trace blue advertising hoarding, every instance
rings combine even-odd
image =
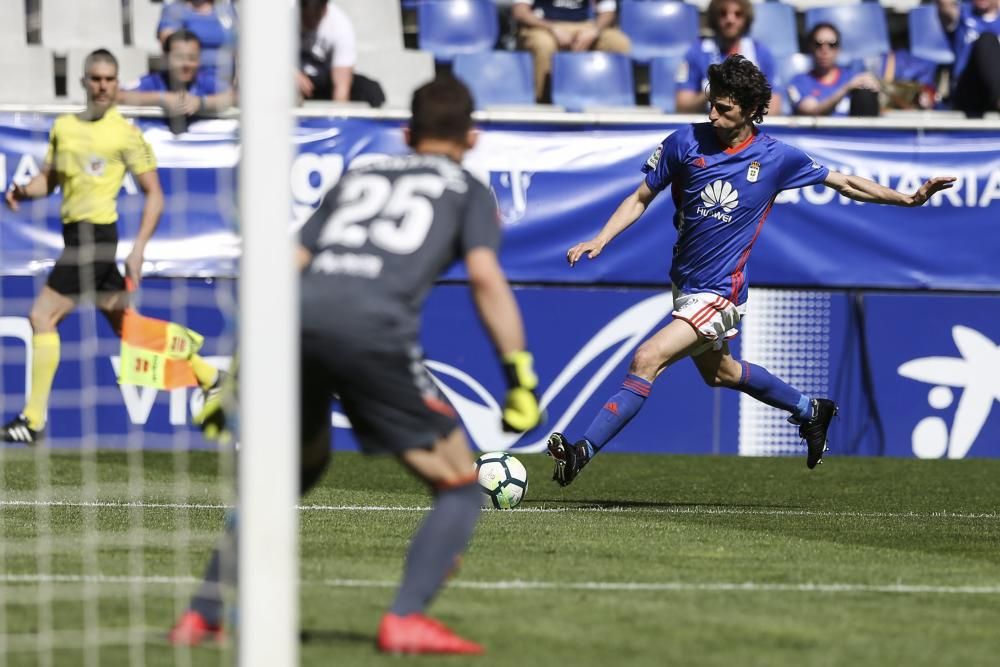
[[[804,150],[822,164],[849,174],[860,174],[904,191],[913,191],[931,175],[949,174],[958,177],[955,188],[939,193],[922,209],[879,207],[850,201],[828,188],[817,186],[782,193],[757,242],[748,268],[751,285],[979,290],[1000,290],[1000,234],[995,223],[1000,215],[1000,135],[994,132],[956,131],[797,129],[765,126],[764,130]],[[516,126],[486,125],[464,165],[490,184],[496,195],[505,229],[502,263],[512,280],[531,283],[645,285],[666,285],[674,234],[670,197],[660,195],[640,221],[621,236],[599,262],[583,262],[570,272],[564,261],[566,248],[595,234],[617,206],[641,181],[640,165],[676,125],[591,128],[572,126]],[[175,137],[158,122],[144,121],[145,134],[156,151],[168,203],[161,229],[147,251],[150,274],[171,276],[233,276],[239,251],[234,201],[238,152],[235,121],[195,123],[196,131]],[[302,120],[296,130],[297,155],[290,174],[294,203],[291,218],[301,224],[345,169],[383,154],[404,152],[400,122],[359,118]],[[23,205],[21,213],[0,212],[0,265],[5,273],[35,273],[59,248],[58,197]],[[0,118],[0,187],[31,176],[45,156],[47,119]],[[135,233],[141,199],[133,182],[127,181],[121,200],[123,239]],[[462,278],[460,268],[449,277]]]
[[[751,289],[750,314],[733,350],[810,392],[837,397],[843,409],[831,432],[834,453],[935,457],[1000,456],[1000,419],[991,414],[998,392],[990,390],[990,344],[1000,339],[996,290],[1000,289],[1000,233],[1000,138],[969,132],[767,129],[823,163],[909,191],[933,173],[958,175],[958,186],[917,210],[848,203],[830,190],[812,188],[782,194],[753,253],[750,282],[780,289]],[[672,126],[597,128],[496,125],[486,127],[466,166],[492,184],[505,228],[502,262],[517,287],[541,381],[541,395],[551,417],[545,430],[514,438],[499,429],[500,371],[456,268],[429,298],[424,343],[430,367],[480,450],[540,451],[549,429],[580,434],[606,396],[618,388],[635,345],[670,316],[667,274],[673,235],[670,197],[660,197],[641,220],[597,260],[570,270],[564,260],[567,247],[593,234],[641,178],[638,167]],[[162,224],[147,253],[144,312],[179,321],[208,335],[208,358],[224,366],[231,346],[233,285],[240,248],[234,202],[238,153],[233,123],[214,120],[178,138],[154,122],[143,126],[157,154],[168,203]],[[187,424],[199,397],[192,391],[163,392],[116,385],[114,365],[119,346],[104,322],[86,310],[60,327],[66,349],[52,404],[51,436],[58,445],[74,446],[87,436],[102,447],[141,441],[144,446],[204,446]],[[616,451],[772,455],[801,454],[799,439],[782,414],[735,392],[706,388],[689,361],[670,368],[657,383],[644,411],[618,436]],[[30,329],[26,317],[32,296],[61,247],[57,196],[0,215],[0,355],[3,416],[20,408],[24,393]],[[291,173],[294,223],[301,223],[346,169],[377,155],[404,151],[398,122],[355,118],[299,122],[297,156]],[[44,156],[47,118],[0,120],[3,186],[30,176]],[[142,200],[129,180],[120,198],[123,239],[134,233]],[[345,418],[333,412],[334,446],[354,447]],[[933,295],[927,289],[975,290],[979,296]],[[920,293],[871,293],[861,289],[886,287]]]
[[[807,391],[837,398],[842,413],[831,429],[831,455],[885,455],[928,458],[1000,457],[1000,410],[994,410],[1000,389],[996,382],[1000,335],[1000,296],[949,296],[753,289],[743,333],[733,341],[733,353],[762,365]],[[673,302],[669,292],[651,288],[565,287],[522,287],[516,289],[541,383],[540,397],[550,416],[546,427],[518,437],[501,431],[499,415],[505,389],[500,369],[465,286],[443,284],[434,289],[427,305],[422,341],[432,374],[459,412],[474,445],[481,450],[541,451],[550,429],[580,435],[607,396],[618,389],[636,345],[667,320]],[[116,384],[117,339],[91,308],[70,316],[60,329],[65,351],[54,389],[49,430],[53,445],[118,447],[138,443],[145,447],[206,447],[188,421],[199,405],[198,392],[186,389],[160,391]],[[785,422],[785,414],[734,391],[706,387],[691,362],[684,361],[668,369],[656,383],[643,411],[619,435],[610,451],[657,453],[797,455],[803,452],[795,427]],[[143,288],[142,312],[183,322],[205,334],[208,360],[225,368],[234,344],[229,333],[233,281],[147,279]],[[22,407],[31,332],[26,313],[36,282],[25,276],[0,280],[4,309],[0,322],[0,397],[5,415]],[[342,413],[333,410],[333,445],[340,450],[356,447]]]

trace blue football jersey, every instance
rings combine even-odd
[[[814,72],[803,72],[793,77],[789,82],[786,93],[794,112],[798,113],[800,104],[807,98],[813,98],[818,102],[822,102],[831,97],[854,76],[860,72],[860,68],[851,66],[843,68],[836,67],[825,76],[821,78],[816,76]],[[850,109],[851,99],[849,94],[844,96],[828,115],[833,116],[848,116]]]
[[[674,218],[678,238],[673,251],[671,279],[675,287],[684,293],[708,292],[720,295],[738,305],[746,301],[748,284],[747,264],[752,247],[779,192],[822,183],[830,172],[803,152],[758,131],[740,146],[723,149],[709,123],[696,123],[677,130],[663,141],[642,167],[647,185],[656,193],[670,186],[676,210]]]

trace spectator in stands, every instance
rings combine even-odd
[[[1000,111],[1000,26],[1000,0],[977,0],[959,5],[958,0],[937,0],[938,11],[942,25],[950,41],[955,57],[952,73],[952,101],[954,108],[964,111],[968,117],[981,117],[986,111]]]
[[[536,99],[541,102],[546,100],[553,55],[560,50],[581,52],[593,49],[627,54],[631,49],[631,44],[627,36],[614,26],[616,19],[616,4],[614,0],[514,0],[511,15],[519,27],[518,44],[533,54],[535,69],[535,89]]]
[[[157,37],[165,49],[167,38],[176,30],[185,29],[197,35],[201,45],[201,66],[208,74],[230,82],[234,80],[237,27],[237,16],[234,6],[230,3],[217,3],[213,0],[175,0],[164,5],[157,28]]]
[[[787,86],[787,93],[794,113],[799,115],[826,116],[871,115],[870,109],[859,109],[865,102],[870,100],[870,95],[877,95],[880,88],[879,81],[870,73],[855,67],[843,68],[837,65],[837,58],[840,52],[840,33],[831,23],[819,23],[813,27],[808,36],[808,46],[813,58],[813,70],[794,76]],[[856,94],[860,91],[869,95]],[[877,114],[877,97],[875,110]]]
[[[170,34],[164,45],[164,68],[160,71],[147,74],[118,94],[118,103],[139,106],[160,106],[170,120],[172,129],[183,131],[189,119],[198,115],[218,112],[231,106],[233,99],[232,91],[227,83],[206,72],[200,65],[201,46],[197,35],[185,29],[181,29]]]
[[[380,107],[385,101],[384,93],[378,83],[354,72],[357,56],[354,29],[348,16],[334,4],[324,0],[300,0],[300,43],[299,68],[296,74],[297,89],[303,100],[364,101],[375,107]]]
[[[894,49],[888,53],[863,60],[864,67],[879,78],[881,85],[880,103],[882,109],[933,109],[937,101],[937,64],[912,55],[907,49]]]
[[[709,26],[713,32],[713,37],[701,39],[692,44],[678,70],[677,77],[676,108],[679,113],[707,113],[706,87],[708,82],[708,65],[721,63],[729,55],[740,54],[755,64],[765,76],[772,87],[772,95],[768,111],[769,116],[781,113],[781,82],[777,80],[777,70],[774,56],[762,43],[748,36],[754,17],[754,10],[750,0],[711,0],[706,11]]]

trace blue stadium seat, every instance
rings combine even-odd
[[[783,97],[783,108],[786,109],[785,113],[792,113],[793,105],[787,94],[787,86],[792,79],[799,74],[810,71],[813,65],[812,56],[800,53],[796,53],[777,60],[777,75],[782,85],[786,87],[786,93]]]
[[[418,38],[418,45],[421,50],[431,51],[438,62],[449,62],[459,53],[474,53],[493,49],[498,39],[499,28],[496,8],[491,0],[434,0],[420,3],[417,8]]]
[[[801,73],[809,71],[812,67],[812,56],[805,54],[795,53],[778,60],[777,64],[778,76],[782,84],[785,85],[795,76]]]
[[[938,15],[936,5],[924,5],[912,9],[908,15],[908,27],[910,43],[910,52],[914,55],[939,65],[951,65],[954,61],[954,54],[949,45]]]
[[[676,109],[676,77],[678,66],[684,58],[672,57],[658,57],[650,59],[649,65],[650,104],[666,113],[675,113]]]
[[[887,53],[890,49],[885,11],[879,4],[872,2],[808,9],[805,13],[805,29],[807,33],[817,23],[827,22],[837,27],[841,36],[840,64],[846,64],[856,59]]]
[[[670,57],[683,56],[690,46],[698,37],[698,10],[694,6],[675,0],[644,0],[619,3],[619,16],[621,28],[630,37],[632,44],[631,58],[638,62],[648,62],[651,58],[665,56]]]
[[[457,55],[453,61],[453,73],[469,86],[478,109],[499,105],[534,105],[533,63],[530,54],[524,52],[488,51],[480,53]]]
[[[751,30],[751,37],[765,44],[777,60],[799,51],[795,11],[793,7],[779,2],[764,2],[754,5],[754,20]]]
[[[581,111],[588,106],[635,106],[632,64],[628,57],[622,54],[599,52],[559,52],[554,55],[552,71],[552,102],[570,111]]]

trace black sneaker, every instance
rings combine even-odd
[[[838,407],[833,400],[822,398],[812,400],[813,412],[813,417],[809,420],[802,423],[799,428],[799,436],[805,440],[808,449],[807,460],[807,467],[812,470],[818,464],[822,463],[822,456],[828,450],[827,443],[827,433],[833,418],[838,412]]]
[[[583,440],[571,445],[561,433],[553,433],[549,438],[547,443],[548,453],[555,461],[553,480],[557,481],[561,486],[567,486],[574,480],[581,470],[590,460],[586,444]]]
[[[29,445],[34,444],[41,440],[42,434],[41,430],[36,431],[29,426],[28,420],[23,414],[19,414],[17,417],[5,425],[0,432],[4,441]]]

